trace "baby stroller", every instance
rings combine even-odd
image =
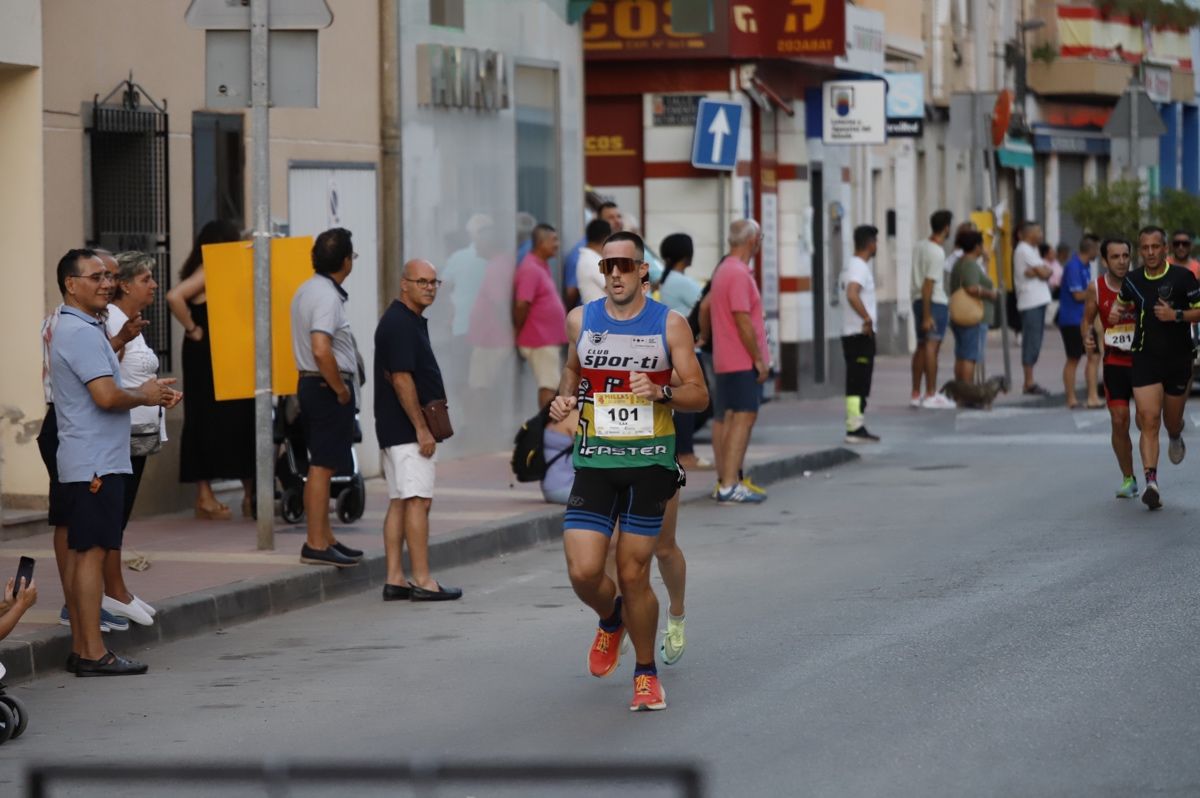
[[[0,744],[21,736],[27,728],[29,717],[24,705],[18,698],[6,694],[4,685],[0,682]],[[0,680],[7,674],[4,666],[0,663]]]
[[[279,487],[277,494],[280,501],[280,514],[285,522],[297,523],[303,520],[305,513],[303,495],[309,465],[306,441],[301,423],[299,401],[295,395],[283,396],[275,407],[274,424],[274,440],[281,449],[276,464],[276,477]],[[338,519],[343,523],[351,523],[360,519],[365,511],[365,481],[360,471],[356,450],[352,447],[352,468],[348,473],[338,472],[331,478],[330,497],[334,502]],[[359,444],[362,440],[361,427],[356,415],[353,442]]]

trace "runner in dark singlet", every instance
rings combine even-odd
[[[1086,349],[1090,354],[1099,350],[1094,322],[1099,319],[1103,328],[1103,380],[1112,429],[1112,446],[1124,480],[1116,492],[1117,498],[1135,498],[1139,491],[1133,468],[1132,442],[1130,436],[1130,404],[1133,394],[1131,345],[1136,322],[1132,311],[1119,312],[1116,322],[1111,322],[1109,317],[1130,267],[1131,247],[1127,240],[1109,239],[1101,243],[1100,257],[1108,270],[1089,286],[1085,303],[1082,331]]]
[[[1142,267],[1128,273],[1108,320],[1115,322],[1124,311],[1132,310],[1135,315],[1135,328],[1131,346],[1133,391],[1137,408],[1141,455],[1147,483],[1141,499],[1152,510],[1162,507],[1157,477],[1160,425],[1166,425],[1169,438],[1168,457],[1176,465],[1184,459],[1185,449],[1182,436],[1186,398],[1191,385],[1193,346],[1190,325],[1200,320],[1200,282],[1185,268],[1169,265],[1166,260],[1166,234],[1160,227],[1148,226],[1139,231],[1138,244]]]

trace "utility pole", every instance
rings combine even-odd
[[[253,241],[254,259],[255,401],[256,504],[257,546],[260,550],[274,550],[274,460],[275,448],[272,431],[271,302],[270,251],[271,239],[270,216],[269,145],[269,0],[251,0],[251,85],[254,223]]]

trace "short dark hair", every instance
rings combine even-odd
[[[930,218],[931,232],[936,235],[947,229],[952,225],[953,215],[951,211],[946,209],[942,209],[933,213]]]
[[[317,237],[312,250],[312,260],[314,271],[319,274],[332,274],[338,272],[343,266],[345,260],[353,255],[352,236],[351,232],[344,228],[339,227],[326,230]]]
[[[612,232],[612,226],[606,221],[597,217],[588,223],[585,232],[585,236],[587,244],[595,244],[602,243]]]
[[[1038,245],[1038,251],[1040,256],[1044,258],[1051,252],[1051,248],[1049,244],[1045,242]]]
[[[1189,232],[1184,230],[1175,230],[1172,234],[1172,238],[1179,236],[1185,236],[1191,241],[1193,235]]]
[[[551,225],[544,223],[540,223],[535,225],[531,233],[531,243],[535,246],[539,243],[542,238],[551,233],[557,233],[556,229]]]
[[[1100,253],[1102,258],[1107,262],[1109,255],[1109,247],[1113,245],[1124,245],[1132,254],[1133,248],[1130,242],[1123,238],[1115,237],[1113,238],[1107,238],[1102,241],[1100,245]]]
[[[611,201],[606,201],[601,203],[597,210],[597,216],[602,215],[603,211],[604,211],[610,208],[615,208],[619,209],[618,203]]]
[[[683,233],[675,233],[664,238],[660,245],[659,253],[667,268],[671,268],[677,263],[685,261],[690,264],[694,254],[694,246],[692,238],[688,235]]]
[[[1161,227],[1154,225],[1148,225],[1141,228],[1138,233],[1138,240],[1144,235],[1155,233],[1159,235],[1163,243],[1167,244],[1167,236],[1165,230]]]
[[[964,253],[971,252],[977,247],[982,245],[984,239],[982,233],[977,230],[966,230],[958,233],[956,237],[955,246]]]
[[[70,250],[60,258],[56,271],[57,283],[62,295],[66,296],[65,279],[70,276],[76,276],[80,274],[78,264],[79,260],[93,258],[98,255],[93,249],[83,248],[77,248]]]
[[[878,238],[878,228],[871,225],[860,225],[854,229],[853,235],[853,239],[855,250],[858,251],[866,248],[870,243]]]
[[[641,261],[645,256],[645,247],[643,239],[637,234],[626,230],[622,230],[611,234],[604,242],[604,246],[613,243],[624,241],[633,242],[638,253],[637,257]]]
[[[1079,247],[1080,251],[1087,248],[1098,244],[1100,240],[1098,236],[1088,233],[1083,236],[1080,242]]]
[[[1035,220],[1025,220],[1020,222],[1017,228],[1017,233],[1018,237],[1023,236],[1031,227],[1039,227],[1041,226],[1039,222]]]

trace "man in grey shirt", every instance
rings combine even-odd
[[[348,296],[342,285],[352,270],[355,257],[349,230],[335,227],[318,235],[311,253],[315,275],[300,286],[291,302],[292,348],[299,372],[298,397],[310,464],[303,494],[307,525],[307,539],[301,550],[301,563],[346,567],[357,565],[363,553],[335,540],[329,520],[330,482],[335,473],[349,474],[353,469],[352,450],[355,421],[354,387],[358,372],[358,355],[345,308]]]
[[[104,562],[108,551],[122,548],[125,476],[132,472],[130,457],[130,409],[141,405],[172,408],[183,396],[169,387],[175,380],[150,379],[132,391],[121,386],[119,363],[106,334],[103,318],[113,292],[114,280],[94,251],[78,249],[69,251],[58,263],[57,279],[64,302],[51,347],[50,366],[58,425],[57,467],[67,509],[68,552],[65,583],[73,643],[67,667],[81,677],[146,673],[147,665],[108,652],[100,634],[100,618]]]

